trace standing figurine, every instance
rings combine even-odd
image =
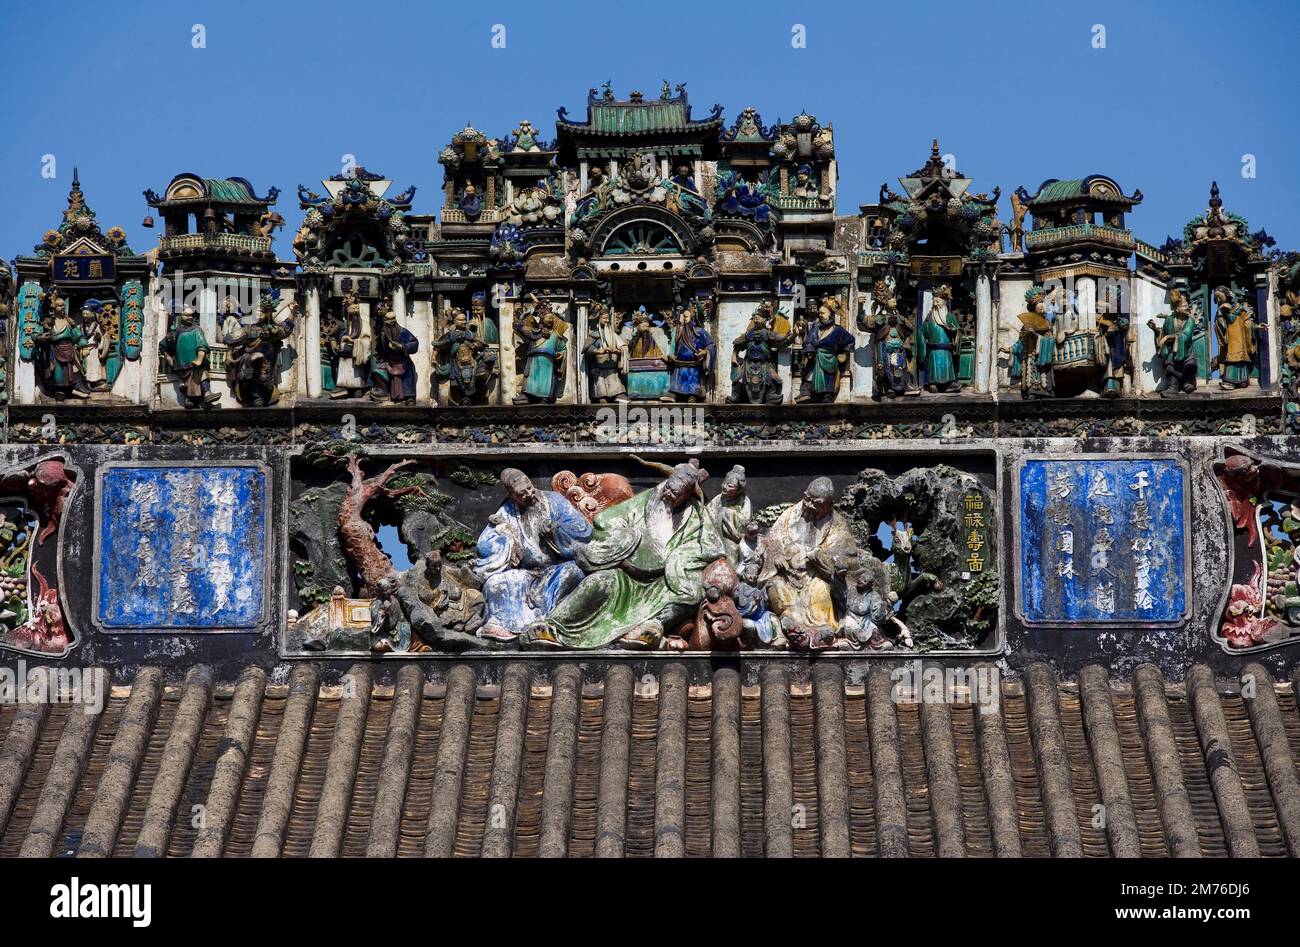
[[[596,303],[593,307],[590,337],[583,352],[584,362],[588,377],[589,397],[592,402],[626,401],[629,396],[623,379],[628,369],[628,349],[620,335],[621,326],[613,324],[611,308],[601,303]]]
[[[1234,294],[1227,286],[1219,286],[1214,291],[1213,297],[1216,305],[1215,332],[1219,346],[1220,389],[1232,390],[1248,387],[1257,349],[1256,333],[1258,329],[1254,321],[1254,311],[1245,301],[1238,302]]]
[[[90,299],[82,307],[80,328],[83,338],[80,348],[82,356],[85,381],[91,391],[106,391],[109,386],[106,363],[110,341],[101,321],[104,310],[103,304],[98,299]]]
[[[1170,294],[1171,311],[1166,315],[1162,326],[1150,319],[1147,324],[1156,336],[1156,348],[1161,360],[1164,384],[1160,391],[1161,397],[1170,397],[1195,392],[1199,368],[1194,343],[1199,327],[1199,318],[1192,309],[1186,295],[1178,289],[1171,289]]]
[[[342,320],[337,326],[337,333],[331,342],[331,348],[337,359],[334,375],[334,386],[329,396],[334,399],[361,397],[371,386],[371,361],[374,350],[374,340],[369,317],[363,313],[362,306],[354,295],[348,292],[342,299]]]
[[[261,300],[254,323],[248,326],[237,323],[238,328],[222,340],[229,346],[226,367],[228,388],[235,399],[242,405],[248,407],[264,407],[277,403],[277,376],[283,341],[291,335],[294,324],[292,315],[277,319],[275,315],[275,302],[271,296],[266,296]],[[291,301],[287,307],[291,315],[295,310],[295,304]]]
[[[780,404],[782,400],[782,386],[777,364],[778,352],[792,343],[794,332],[786,319],[773,311],[771,301],[763,301],[755,311],[745,332],[738,336],[733,343],[732,368],[731,372],[732,390],[727,399],[729,403]]]
[[[209,345],[203,330],[196,322],[194,309],[186,306],[178,316],[177,323],[163,340],[159,347],[172,358],[172,370],[180,377],[185,408],[208,408],[220,400],[220,395],[210,391],[210,383],[208,375],[209,355]]]
[[[1096,330],[1098,338],[1098,355],[1103,364],[1102,385],[1101,394],[1103,398],[1113,399],[1120,397],[1123,392],[1123,382],[1128,360],[1129,317],[1122,312],[1111,313],[1109,304],[1104,298],[1096,301]]]
[[[452,308],[449,312],[452,321],[442,336],[434,340],[432,346],[438,357],[436,375],[449,380],[450,400],[456,404],[472,404],[486,395],[497,373],[496,352],[490,349],[478,336],[463,309]]]
[[[715,350],[714,342],[707,331],[697,320],[699,314],[696,303],[691,302],[682,309],[671,333],[667,360],[671,368],[668,391],[662,400],[670,400],[697,402],[703,401],[713,365]]]
[[[803,345],[802,390],[796,401],[802,403],[834,401],[839,391],[842,380],[849,372],[850,361],[854,348],[854,338],[838,321],[839,308],[838,300],[833,297],[826,297],[819,307],[817,320],[805,328]]]
[[[926,390],[932,393],[943,391],[959,391],[961,386],[957,376],[956,354],[959,336],[959,321],[950,308],[952,294],[949,285],[941,285],[932,295],[931,305],[918,334],[917,357],[924,360],[926,379]]]
[[[524,347],[522,391],[514,400],[516,404],[535,402],[552,403],[556,401],[563,386],[563,365],[568,343],[564,337],[568,325],[551,310],[549,302],[538,302],[534,296],[529,296],[535,306],[530,314],[515,324],[516,333]]]
[[[42,344],[41,374],[47,391],[57,400],[62,401],[70,397],[84,400],[89,398],[81,360],[81,350],[86,344],[84,334],[76,322],[68,315],[66,301],[54,290],[50,304],[50,319],[42,325],[42,330],[33,340]]]
[[[881,395],[888,397],[919,394],[919,388],[916,384],[913,360],[913,324],[900,313],[895,292],[886,280],[881,279],[874,283],[872,291],[873,310],[866,316],[864,328],[872,332],[875,349],[875,373],[877,388]]]
[[[385,304],[381,307],[382,315],[382,327],[377,339],[374,366],[371,374],[374,384],[371,390],[371,397],[376,400],[390,400],[394,403],[409,404],[415,401],[417,378],[411,355],[418,351],[419,343],[413,334],[399,324],[396,313],[390,304]]]
[[[1018,338],[1010,350],[1012,357],[1010,372],[1011,381],[1019,383],[1023,398],[1049,398],[1055,395],[1054,371],[1053,366],[1056,348],[1055,327],[1046,314],[1049,298],[1048,292],[1039,286],[1035,286],[1026,292],[1025,299],[1029,309],[1018,316],[1021,326]]]

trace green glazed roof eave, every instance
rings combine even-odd
[[[594,103],[589,106],[588,122],[559,121],[556,126],[563,129],[601,135],[635,135],[698,130],[721,125],[721,117],[700,121],[689,120],[685,104],[679,101],[641,103]]]
[[[209,199],[222,203],[235,204],[248,204],[260,206],[262,202],[255,199],[243,182],[229,179],[204,179],[208,192]]]
[[[1111,195],[1090,194],[1085,186],[1087,179],[1056,180],[1042,187],[1038,193],[1031,198],[1029,203],[1031,207],[1060,202],[1075,201],[1081,198],[1087,198],[1092,201],[1132,204],[1134,197],[1119,193]]]

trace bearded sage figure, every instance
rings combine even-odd
[[[573,560],[592,533],[591,524],[560,492],[540,491],[522,471],[510,467],[499,475],[508,497],[479,536],[474,571],[483,582],[482,591],[487,605],[481,637],[509,642],[544,619],[554,606],[583,581],[583,572]]]
[[[700,485],[709,475],[696,461],[674,466],[646,464],[667,474],[663,482],[597,514],[590,543],[578,551],[577,560],[588,575],[551,613],[544,628],[530,634],[531,644],[589,650],[611,646],[635,649],[666,647],[683,649],[687,642],[672,634],[692,619],[704,595],[701,576],[707,566],[724,555],[723,541],[706,508]]]

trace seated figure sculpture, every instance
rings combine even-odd
[[[896,627],[904,644],[909,647],[914,646],[909,631],[895,616],[892,609],[892,602],[899,597],[893,593],[883,594],[876,589],[876,573],[871,568],[861,567],[850,572],[846,583],[845,614],[839,625],[840,634],[855,648],[864,646],[873,650],[884,650],[892,648],[894,644],[883,634],[887,628]]]
[[[545,626],[530,631],[529,642],[541,646],[592,649],[612,646],[639,649],[660,647],[683,649],[687,642],[672,633],[691,620],[704,595],[701,576],[706,566],[724,555],[722,539],[707,513],[700,485],[709,475],[695,460],[671,467],[643,462],[667,475],[660,484],[601,512],[595,517],[591,541],[577,551],[577,561],[588,574],[579,586],[550,613]]]
[[[751,558],[742,562],[734,596],[734,600],[742,621],[742,640],[744,647],[752,649],[784,649],[789,646],[778,617],[769,610],[767,593],[758,580],[762,565],[761,558]]]
[[[767,586],[768,599],[773,613],[779,616],[779,622],[792,650],[813,651],[835,647],[838,631],[831,583],[810,571],[808,549],[801,544],[789,544],[776,559],[776,573]]]
[[[583,572],[574,560],[582,545],[592,536],[592,525],[560,492],[540,491],[522,471],[509,467],[499,475],[508,497],[479,536],[473,571],[482,581],[486,604],[485,621],[478,634],[487,639],[512,641],[531,626],[541,622],[552,609],[583,580]]]
[[[417,604],[432,610],[437,621],[413,622],[409,651],[444,650],[480,645],[476,633],[483,623],[484,597],[479,590],[459,582],[445,567],[439,551],[431,550],[423,555],[412,567],[402,574],[397,596],[408,613],[417,612]]]
[[[779,618],[793,648],[815,650],[832,646],[838,634],[834,589],[842,587],[845,573],[855,564],[860,552],[844,517],[834,509],[834,485],[828,477],[817,477],[805,489],[802,499],[785,510],[776,520],[768,533],[763,578],[766,582],[770,608]]]
[[[752,503],[745,493],[746,483],[746,472],[743,466],[735,464],[723,479],[720,492],[708,504],[707,510],[714,526],[719,532],[723,540],[726,555],[733,563],[738,562],[739,548],[752,514]]]

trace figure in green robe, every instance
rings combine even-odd
[[[1019,384],[1023,398],[1050,398],[1055,396],[1054,375],[1054,361],[1056,348],[1055,325],[1048,317],[1049,294],[1040,286],[1034,286],[1024,295],[1029,309],[1019,315],[1020,329],[1017,340],[1009,351],[1011,358],[1009,377],[1012,382]]]
[[[43,382],[45,391],[55,399],[61,401],[69,397],[84,399],[89,398],[82,362],[82,351],[89,344],[79,325],[68,315],[66,302],[55,290],[50,303],[50,317],[32,339],[38,344],[37,359],[38,373]]]
[[[955,354],[958,342],[959,324],[957,317],[950,309],[951,291],[947,285],[942,285],[934,292],[931,307],[922,323],[918,338],[917,356],[924,360],[926,379],[926,390],[930,392],[957,390],[961,387],[957,379]]]
[[[516,324],[516,332],[527,345],[523,373],[523,393],[514,399],[516,403],[542,402],[554,404],[562,387],[564,374],[563,367],[567,344],[564,335],[568,325],[557,315],[548,311],[534,327],[526,319]]]
[[[1171,310],[1165,317],[1162,325],[1148,319],[1148,326],[1156,335],[1156,348],[1161,360],[1164,384],[1159,390],[1162,397],[1171,397],[1196,391],[1198,363],[1194,342],[1199,326],[1199,320],[1194,313],[1185,294],[1177,289],[1171,289],[1170,294]]]
[[[835,297],[829,297],[821,302],[816,321],[805,326],[801,369],[802,389],[795,403],[834,402],[840,389],[842,380],[849,372],[855,341],[853,335],[839,324],[842,308]]]
[[[545,625],[529,630],[530,644],[593,650],[609,646],[639,649],[660,647],[685,648],[685,642],[672,633],[692,617],[704,594],[700,576],[707,565],[724,556],[724,544],[704,504],[700,485],[709,475],[694,461],[671,468],[658,464],[650,465],[669,473],[663,483],[603,511],[594,519],[592,539],[577,552],[576,561],[588,575],[549,615]]]
[[[195,320],[194,309],[186,307],[179,315],[178,322],[163,340],[160,346],[163,352],[171,356],[174,373],[180,378],[184,407],[189,408],[209,407],[220,400],[220,395],[210,391],[208,374],[209,356],[209,344],[202,329]]]
[[[739,547],[752,517],[752,504],[746,493],[746,472],[743,466],[735,464],[723,479],[719,494],[710,500],[707,508],[710,518],[722,538],[726,555],[733,565],[739,566]]]

